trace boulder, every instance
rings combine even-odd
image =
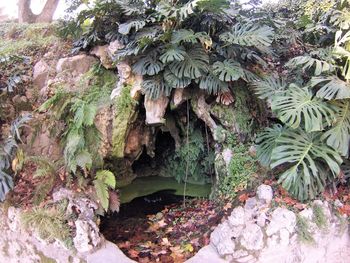
[[[287,229],[289,233],[293,233],[295,229],[296,223],[296,215],[291,211],[285,208],[278,207],[277,209],[273,211],[271,221],[269,225],[267,226],[266,230],[266,234],[269,236],[279,232],[282,229]]]
[[[239,207],[234,208],[231,214],[228,218],[228,221],[231,226],[235,226],[244,225],[245,221],[245,212],[243,208],[244,207],[239,206]]]
[[[261,229],[258,225],[254,224],[248,224],[242,233],[241,245],[245,247],[246,249],[251,250],[259,250],[263,248],[264,247],[264,243],[263,239],[264,237],[263,233]]]
[[[79,253],[85,253],[91,251],[95,248],[101,243],[101,239],[97,225],[93,222],[91,221],[87,221],[79,219],[75,221],[76,233],[75,237],[73,239],[74,247],[76,248]]]
[[[73,76],[78,76],[85,73],[89,71],[92,66],[98,62],[98,60],[94,57],[83,54],[79,55],[78,55],[71,57],[67,57],[59,59],[56,66],[56,72],[58,73],[67,72],[71,74]]]
[[[271,186],[262,184],[257,189],[257,196],[260,202],[261,201],[265,203],[265,204],[269,204],[272,200],[273,196],[273,191]]]
[[[90,53],[91,54],[97,56],[100,60],[102,65],[107,69],[111,69],[115,67],[111,58],[111,56],[109,53],[109,45],[104,45],[102,46],[98,46],[94,47]]]
[[[45,87],[47,79],[49,75],[49,71],[50,67],[49,66],[45,61],[41,59],[34,65],[33,72],[33,83],[34,87],[40,90]]]

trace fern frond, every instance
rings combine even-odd
[[[96,178],[94,181],[94,185],[96,192],[98,198],[101,204],[102,208],[106,211],[108,210],[109,202],[109,195],[108,188],[115,189],[116,185],[116,182],[115,177],[113,173],[107,170],[101,170],[96,173]]]

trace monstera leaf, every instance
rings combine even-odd
[[[158,74],[164,67],[163,63],[158,59],[156,52],[151,52],[151,53],[139,59],[133,66],[133,72],[134,72],[141,75],[148,75],[152,76]]]
[[[118,30],[119,33],[125,35],[129,34],[130,30],[133,28],[135,28],[135,31],[137,31],[143,28],[146,24],[146,22],[142,20],[135,20],[133,21],[129,21],[125,23],[120,24]]]
[[[295,130],[286,130],[276,141],[278,146],[273,149],[271,159],[271,168],[274,168],[282,164],[291,164],[292,166],[280,175],[279,182],[282,182],[283,187],[300,200],[304,200],[310,197],[313,197],[322,190],[325,185],[327,175],[323,172],[322,167],[329,168],[331,176],[336,177],[340,171],[340,164],[343,162],[341,156],[331,147],[326,144],[320,139],[321,133],[307,133],[300,129]]]
[[[218,61],[213,64],[213,70],[214,74],[218,76],[221,81],[234,81],[244,76],[244,72],[243,69],[239,63],[233,60],[229,59],[222,62]]]
[[[347,100],[337,101],[336,105],[338,108],[338,116],[335,123],[331,129],[324,133],[323,138],[326,140],[327,144],[337,150],[344,156],[348,157],[349,150],[350,136],[350,101],[348,98]]]
[[[219,36],[222,41],[228,44],[234,44],[244,46],[270,46],[273,40],[274,33],[273,29],[267,26],[263,26],[257,25],[251,23],[243,24],[238,23],[233,26],[232,30],[224,33]]]
[[[317,76],[325,72],[331,72],[335,70],[335,67],[331,64],[326,61],[314,58],[308,55],[304,55],[306,56],[300,56],[293,58],[290,60],[288,62],[285,66],[291,68],[295,68],[300,67],[304,70],[314,67],[315,67],[315,69],[314,74]]]
[[[270,76],[261,80],[255,81],[251,84],[255,89],[255,93],[257,94],[260,99],[271,99],[272,97],[273,96],[285,91],[287,86],[287,83],[283,80],[285,79],[281,79],[271,76]]]
[[[164,64],[175,61],[182,61],[185,59],[186,53],[185,49],[183,47],[179,46],[171,46],[171,47],[167,49],[165,53],[163,53],[160,57],[160,59]]]
[[[104,210],[107,211],[109,206],[109,188],[114,189],[115,189],[116,185],[116,182],[115,177],[113,173],[107,170],[101,170],[96,173],[96,178],[93,183],[94,183],[94,185],[97,197],[98,198],[101,205]]]
[[[166,85],[172,88],[184,88],[188,86],[191,82],[191,79],[187,78],[179,78],[174,75],[170,70],[165,70],[164,73],[164,79],[166,83]]]
[[[210,73],[208,75],[201,78],[199,85],[200,89],[202,89],[209,93],[210,94],[218,94],[219,92],[228,91],[228,83],[221,81],[217,76]]]
[[[313,77],[311,80],[311,86],[315,87],[313,86],[324,85],[317,91],[316,95],[317,97],[322,98],[329,100],[336,99],[343,99],[350,98],[350,85],[346,82],[340,79],[336,76],[330,76],[328,77]]]
[[[195,79],[200,77],[204,75],[208,70],[209,57],[203,48],[199,46],[195,46],[188,51],[183,61],[176,61],[172,62],[169,66],[170,71],[176,76],[180,78],[187,77],[185,78]]]
[[[198,32],[196,33],[192,30],[185,29],[181,29],[173,33],[171,42],[175,44],[180,44],[184,42],[194,44],[199,42],[203,44],[204,46],[209,47],[212,45],[212,40],[209,35],[205,32]]]
[[[151,99],[155,99],[161,96],[162,95],[169,96],[172,88],[171,86],[166,85],[166,83],[164,83],[163,77],[159,75],[154,76],[154,77],[144,80],[142,84],[142,88],[146,95],[150,97]]]
[[[256,140],[257,147],[256,149],[257,157],[260,162],[262,165],[267,167],[270,165],[271,161],[271,157],[273,149],[276,147],[276,142],[283,132],[285,130],[282,125],[278,124],[275,124],[274,126],[270,128],[270,127],[264,129],[258,136]]]
[[[292,128],[297,128],[304,124],[306,131],[318,131],[324,129],[324,122],[330,125],[335,114],[334,107],[321,99],[314,97],[311,91],[307,87],[301,88],[294,84],[291,84],[286,92],[280,93],[273,98],[271,105],[272,110],[278,115],[278,118]]]

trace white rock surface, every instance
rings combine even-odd
[[[259,200],[264,202],[268,204],[272,201],[273,195],[273,191],[271,186],[262,184],[264,185],[260,185],[257,189],[257,196]]]

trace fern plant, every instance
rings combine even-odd
[[[107,170],[98,170],[96,174],[95,179],[93,182],[97,197],[99,201],[99,202],[104,210],[107,211],[109,207],[109,189],[115,189],[116,185],[116,182],[115,177],[113,173]]]

